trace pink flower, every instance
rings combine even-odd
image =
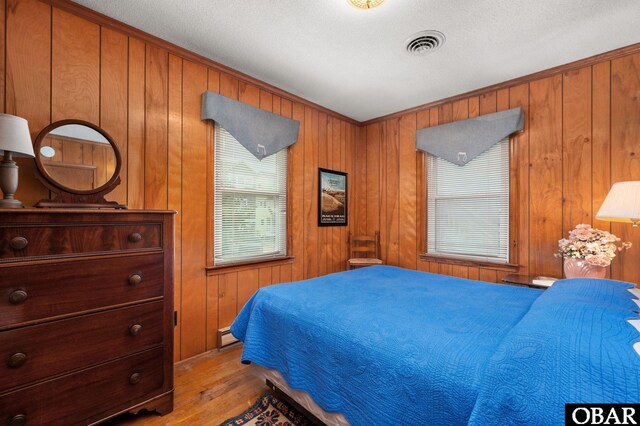
[[[584,259],[591,264],[601,266],[609,266],[617,252],[631,248],[631,243],[625,242],[621,242],[621,239],[608,232],[592,228],[587,224],[578,224],[575,229],[570,231],[568,239],[562,239],[558,241],[559,252],[555,254],[559,257],[580,259]]]

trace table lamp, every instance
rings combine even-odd
[[[640,220],[640,181],[626,181],[616,183],[612,186],[596,216],[597,219],[606,221],[631,223],[633,227],[638,227]]]
[[[22,203],[13,197],[18,187],[18,167],[12,157],[34,157],[33,145],[31,139],[27,121],[23,118],[7,114],[0,114],[0,153],[3,154],[3,158],[0,162],[0,190],[3,194],[3,198],[0,202],[0,208],[20,208],[24,207]]]

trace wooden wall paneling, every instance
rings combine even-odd
[[[182,106],[182,59],[174,55],[169,55],[168,84],[168,163],[167,167],[168,179],[167,201],[168,209],[176,211],[174,218],[174,308],[178,313],[178,322],[174,330],[174,361],[180,360],[180,333],[181,329],[182,259],[182,156],[182,119],[183,115]]]
[[[358,126],[356,130],[356,139],[354,165],[355,163],[355,186],[358,192],[356,200],[356,229],[351,230],[353,234],[363,235],[368,232],[368,213],[369,209],[367,196],[368,192],[367,186],[368,180],[368,175],[367,171],[368,165],[368,158],[367,149],[368,145],[367,138],[367,132],[368,126],[364,127]]]
[[[452,105],[450,102],[449,104],[445,104],[438,107],[437,110],[438,110],[439,124],[445,124],[451,122],[453,119],[453,114]]]
[[[239,88],[239,80],[231,75],[223,72],[220,75],[220,94],[229,98],[236,100],[238,100]]]
[[[304,279],[311,278],[318,276],[318,236],[317,215],[318,201],[317,197],[318,185],[318,112],[308,107],[305,107],[304,166],[304,207],[305,211],[304,216],[304,230],[306,237],[304,263]]]
[[[82,164],[83,160],[83,146],[78,143],[69,141],[64,142],[63,155],[63,162],[67,163],[76,164]],[[99,147],[95,147],[102,155],[98,164],[103,164],[106,160],[104,157],[104,150]],[[98,179],[105,179],[104,167],[102,167],[101,173],[97,172]]]
[[[497,111],[497,91],[490,91],[490,92],[480,95],[479,100],[479,111],[480,115],[492,113]]]
[[[348,214],[347,221],[347,226],[335,228],[334,242],[333,242],[335,254],[332,269],[333,272],[342,271],[346,269],[347,253],[346,255],[348,233],[354,223],[355,217],[354,202],[356,195],[353,185],[354,174],[352,168],[350,150],[353,143],[353,127],[347,123],[341,120],[336,120],[334,123],[334,133],[333,137],[334,145],[334,161],[338,168],[346,173],[348,177],[346,189],[348,194],[347,204],[346,206]]]
[[[206,350],[211,350],[217,348],[217,335],[218,329],[222,327],[219,325],[220,314],[219,311],[219,299],[220,291],[219,284],[221,279],[221,275],[216,275],[212,274],[206,276]],[[186,359],[186,357],[181,357],[181,359]]]
[[[553,255],[557,250],[557,240],[562,237],[562,215],[558,214],[562,208],[562,74],[530,83],[530,157],[530,245],[531,249],[530,272],[535,275],[562,276],[562,262]]]
[[[392,265],[399,265],[399,182],[399,119],[387,120],[387,141],[386,146],[387,150],[386,167],[386,216],[387,228],[387,262]]]
[[[263,267],[258,269],[259,275],[258,273],[256,285],[257,284],[256,290],[258,288],[260,288],[270,286],[272,283],[272,267],[266,266],[268,267]]]
[[[129,37],[128,100],[128,111],[127,176],[127,204],[130,209],[144,209],[145,191],[145,73],[146,54],[144,42]]]
[[[471,269],[467,266],[461,265],[452,265],[451,274],[456,277],[463,278],[469,278],[469,269]]]
[[[273,94],[272,105],[272,112],[275,114],[281,115],[281,108],[282,98],[278,96],[274,95]]]
[[[591,96],[592,90],[591,67],[563,72],[562,109],[562,122],[563,182],[562,187],[564,203],[563,208],[563,231],[561,235],[565,236],[578,224],[592,224],[592,139],[591,135],[592,119],[592,107]]]
[[[470,98],[469,99],[468,110],[468,114],[469,118],[471,118],[479,116],[480,106],[479,104],[480,100],[479,96],[475,96]]]
[[[145,155],[145,208],[154,209],[167,209],[167,162],[168,156],[167,131],[168,99],[168,52],[153,46],[147,45],[146,50],[145,83],[145,151],[148,155]]]
[[[479,115],[483,115],[493,113],[497,111],[497,93],[494,91],[481,95],[479,101]]]
[[[200,120],[201,96],[208,87],[208,76],[206,67],[183,60],[183,70],[182,105],[183,111],[182,128],[183,146],[182,153],[183,163],[189,166],[182,169],[182,305],[181,354],[183,359],[205,351],[207,345],[207,282],[204,267],[207,263],[207,198],[201,194],[207,178],[207,125]],[[235,288],[233,292],[233,308],[235,311]]]
[[[265,90],[261,90],[260,93],[260,109],[270,112],[273,112],[273,95]]]
[[[512,210],[517,209],[517,240],[516,244],[517,250],[517,261],[520,267],[518,273],[528,274],[529,270],[529,229],[530,191],[529,187],[530,171],[529,142],[529,132],[530,127],[529,120],[529,84],[525,83],[510,89],[510,108],[521,107],[524,113],[524,126],[523,131],[515,136],[513,144],[514,154],[511,159],[516,162],[515,166],[517,170],[517,199],[511,205]]]
[[[263,269],[272,269],[270,268],[261,268],[260,270],[256,269],[248,269],[237,272],[237,283],[238,293],[236,305],[236,311],[235,317],[245,304],[262,285],[259,285],[259,272]],[[265,285],[270,285],[270,281],[269,283]]]
[[[612,183],[630,180],[640,180],[640,154],[638,146],[640,139],[640,80],[640,53],[612,60],[611,65],[611,160],[613,165],[611,171]],[[640,233],[637,228],[633,228],[628,224],[612,223],[612,232],[624,241],[630,241],[635,246],[628,252],[622,253],[615,264],[612,273],[613,278],[637,283],[640,275],[640,264],[637,251],[640,250]]]
[[[257,86],[244,82],[240,82],[239,87],[239,94],[238,99],[242,102],[253,106],[259,109],[260,105],[260,90]]]
[[[479,280],[479,271],[480,273],[479,267],[475,266],[469,266],[468,269],[468,276],[467,278],[471,280]]]
[[[438,273],[442,275],[452,275],[453,273],[453,265],[448,263],[438,263]]]
[[[237,314],[238,278],[238,272],[221,273],[218,277],[219,281],[218,285],[219,289],[219,314],[218,327],[221,328],[226,327],[231,325]]]
[[[27,119],[32,139],[35,139],[39,132],[51,122],[51,7],[37,0],[6,0],[6,10],[5,89],[4,111],[9,114],[17,115]],[[22,201],[25,206],[30,206],[43,198],[48,198],[48,191],[34,178],[36,171],[35,162],[28,158],[17,158],[20,175],[20,183],[15,197]]]
[[[594,219],[611,186],[611,86],[611,63],[607,61],[602,63],[594,65],[592,69],[592,173],[592,202],[593,224],[596,228],[610,231],[612,223]]]
[[[280,266],[280,282],[283,283],[288,283],[294,281],[292,273],[292,264],[286,264]]]
[[[366,235],[373,235],[380,230],[380,170],[381,166],[380,151],[381,142],[380,138],[381,134],[381,123],[375,123],[366,127],[366,207]]]
[[[53,7],[52,26],[51,86],[52,100],[51,120],[55,121],[72,118],[84,120],[99,125],[100,93],[100,26]]]
[[[289,252],[294,258],[294,262],[291,266],[291,278],[294,282],[304,278],[305,253],[304,246],[305,218],[306,210],[304,202],[305,199],[304,194],[306,187],[304,181],[306,177],[304,164],[305,162],[305,143],[306,127],[304,106],[299,103],[294,103],[292,107],[292,118],[300,122],[299,129],[298,141],[289,148],[288,191],[289,198],[288,207],[288,216],[290,233],[289,238],[290,245]]]
[[[467,119],[469,115],[469,99],[461,99],[456,101],[451,104],[452,112],[452,121],[457,121]]]
[[[503,111],[509,109],[509,90],[508,88],[504,88],[497,91],[496,100],[496,110],[499,111]]]
[[[480,268],[479,269],[478,278],[480,281],[491,282],[496,282],[497,278],[497,274],[495,270],[494,269]]]
[[[281,279],[281,266],[273,266],[271,269],[271,284],[278,284],[282,282]]]
[[[343,159],[343,143],[346,137],[346,130],[343,122],[333,117],[328,117],[327,129],[328,127],[327,141],[331,148],[327,150],[331,166],[331,169],[346,172],[347,174],[347,186],[352,177],[346,169],[342,161]],[[330,250],[331,256],[328,271],[330,273],[343,269],[339,266],[342,262],[342,233],[346,227],[331,227],[331,241]],[[347,203],[347,212],[350,216],[349,206],[351,194],[348,193],[349,187],[348,185],[346,189],[349,196]]]
[[[382,121],[380,128],[380,142],[378,158],[380,159],[380,165],[378,177],[379,199],[378,211],[379,219],[380,246],[380,255],[382,260],[388,264],[389,262],[387,255],[389,251],[389,241],[388,234],[389,226],[387,218],[388,214],[387,197],[387,170],[389,166],[388,161],[388,146],[390,143],[389,138],[388,121]],[[391,168],[395,164],[391,162]]]
[[[318,158],[318,167],[327,169],[332,169],[334,165],[330,163],[328,151],[329,147],[333,143],[328,140],[328,125],[326,113],[320,112],[318,115],[318,142],[317,146]],[[331,247],[333,227],[318,227],[318,269],[318,276],[326,275],[329,272],[328,263],[330,263],[331,255],[330,253]],[[322,185],[319,181],[317,185]]]
[[[207,247],[205,265],[212,265],[214,255],[213,246],[213,226],[212,219],[214,214],[213,209],[214,199],[213,194],[214,162],[213,162],[215,143],[213,132],[214,127],[212,122],[207,122],[206,125],[207,136],[206,140],[207,152],[206,156],[207,160],[206,171],[207,179],[206,186],[207,190],[206,205],[206,233],[207,237],[206,246]],[[206,344],[207,350],[214,349],[217,345],[217,337],[219,314],[219,279],[217,275],[211,274],[207,274],[206,281]],[[209,68],[207,71],[207,90],[216,93],[220,93],[220,75],[219,71]]]
[[[99,125],[112,137],[120,152],[122,163],[120,174],[121,182],[106,198],[123,204],[127,204],[127,122],[128,82],[128,38],[123,34],[103,27],[101,32],[100,65],[100,116]]]
[[[417,269],[417,255],[418,249],[416,228],[417,218],[416,206],[418,198],[415,185],[418,180],[417,163],[419,157],[416,146],[417,115],[414,113],[403,116],[399,119],[399,146],[398,165],[399,171],[398,178],[399,194],[398,198],[399,212],[398,216],[399,230],[399,266],[412,269]]]
[[[416,209],[416,236],[417,250],[416,257],[419,257],[419,254],[426,252],[427,248],[426,243],[427,221],[427,201],[426,197],[427,193],[426,173],[427,169],[427,154],[421,151],[417,151],[416,156],[416,192],[417,196]],[[428,128],[430,124],[430,117],[429,110],[423,110],[416,113],[416,129]],[[425,260],[417,259],[417,269],[425,272],[429,272],[429,262]]]

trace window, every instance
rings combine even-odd
[[[427,250],[429,254],[473,260],[501,263],[509,263],[509,139],[506,138],[462,167],[432,155],[428,155],[427,178],[428,187],[427,200]]]
[[[287,153],[286,149],[261,160],[257,159],[228,132],[216,123],[215,128],[214,195],[214,266],[256,260],[263,260],[286,255],[286,221]]]

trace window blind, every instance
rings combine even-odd
[[[286,217],[287,159],[287,148],[259,161],[228,132],[216,123],[215,128],[214,189],[214,264],[219,265],[271,258],[286,255]]]
[[[431,254],[467,259],[505,263],[509,262],[509,139],[505,138],[464,166],[459,166],[432,155],[428,155],[427,176],[428,187],[427,200],[427,251]]]

